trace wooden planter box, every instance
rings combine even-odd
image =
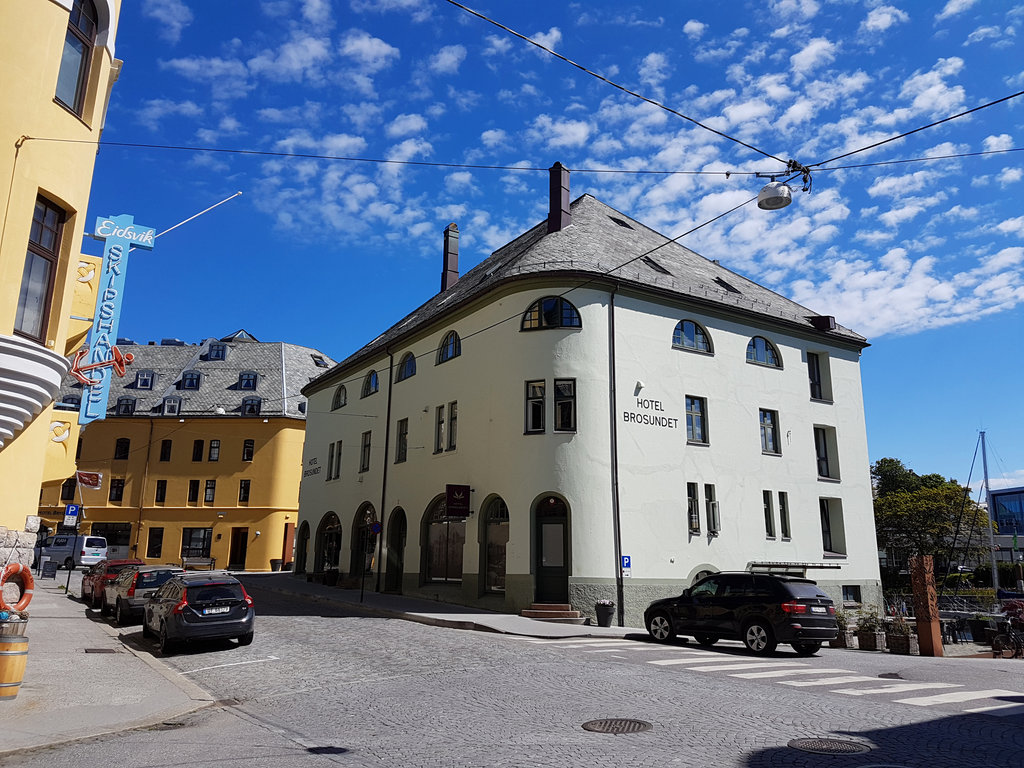
[[[912,634],[908,635],[900,635],[887,633],[885,636],[885,642],[889,652],[896,654],[909,655],[919,655],[919,645],[917,636]]]
[[[859,649],[876,651],[885,649],[885,632],[882,632],[858,630],[856,633]]]

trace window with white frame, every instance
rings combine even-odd
[[[135,386],[138,389],[150,390],[153,386],[154,380],[154,372],[151,370],[141,370],[136,373]]]
[[[220,447],[220,439],[212,439],[209,441],[208,456],[208,462],[215,462],[219,461]]]
[[[204,503],[211,504],[215,502],[216,483],[216,479],[208,479],[205,483]]]
[[[175,397],[165,397],[162,402],[162,410],[164,415],[180,415],[181,398]]]
[[[545,432],[545,380],[537,380],[525,382],[525,434],[536,434]]]
[[[251,488],[251,479],[242,478],[239,482],[239,490],[238,501],[241,503],[246,503],[249,501]]]
[[[253,461],[254,455],[254,439],[246,439],[243,441],[242,460],[244,462],[249,462]]]
[[[679,322],[674,329],[672,342],[673,348],[709,353],[713,352],[709,336],[704,328],[693,320],[686,319]]]
[[[763,453],[781,455],[781,444],[779,438],[779,420],[777,411],[765,409],[759,409],[759,413],[761,448]]]

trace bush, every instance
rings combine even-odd
[[[857,620],[857,631],[878,632],[882,625],[882,620],[877,608],[869,607],[868,610],[859,612]]]
[[[885,626],[885,632],[892,635],[907,636],[911,634],[911,626],[905,619],[903,616],[897,616]]]

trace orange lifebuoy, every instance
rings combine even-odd
[[[34,590],[34,581],[30,568],[20,563],[11,563],[6,566],[0,576],[0,610],[12,610],[21,611],[26,610],[32,598]],[[13,576],[17,576],[21,584],[22,594],[18,602],[11,608],[3,601],[2,586]]]

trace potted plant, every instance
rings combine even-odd
[[[888,649],[891,653],[907,655],[915,652],[919,653],[917,639],[911,630],[911,626],[901,614],[885,624],[885,642]]]
[[[835,639],[829,641],[830,647],[837,648],[854,648],[855,646],[853,629],[850,625],[850,616],[848,612],[838,608],[835,613],[835,617],[838,625],[839,633]]]
[[[967,622],[968,626],[973,642],[980,644],[988,644],[990,641],[990,635],[994,634],[995,624],[991,617],[985,614],[979,613],[975,613]]]
[[[877,609],[869,607],[866,611],[861,611],[858,616],[857,629],[856,634],[859,648],[863,650],[884,650],[885,636],[881,630],[882,620]]]
[[[598,626],[603,627],[611,627],[615,604],[613,600],[601,599],[596,601],[595,606],[595,610],[597,618]]]

